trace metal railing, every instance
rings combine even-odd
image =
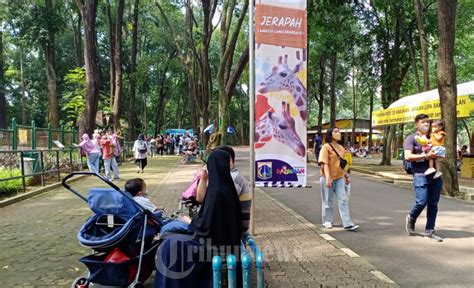
[[[50,123],[47,128],[36,127],[35,121],[31,121],[31,126],[22,125],[18,125],[16,119],[12,117],[11,126],[7,129],[0,129],[0,150],[25,150],[29,149],[34,150],[40,147],[46,149],[52,149],[54,140],[60,141],[65,146],[69,146],[77,140],[77,133],[76,129],[68,128],[61,124],[59,128],[52,128]]]
[[[33,182],[37,185],[45,186],[49,179],[55,182],[60,182],[62,172],[70,172],[82,170],[85,166],[85,162],[77,149],[64,149],[60,150],[44,149],[42,150],[22,150],[0,151],[0,170],[5,174],[10,174],[10,177],[4,177],[0,178],[0,187],[3,182],[21,179],[21,190],[26,193],[26,187]],[[32,179],[31,183],[27,183],[27,179]],[[15,176],[19,171],[20,175]]]

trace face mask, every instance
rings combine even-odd
[[[419,128],[420,132],[425,133],[427,133],[429,131],[429,127],[425,126],[420,126]]]
[[[337,141],[340,141],[341,139],[341,134],[339,133],[333,133],[333,139]]]

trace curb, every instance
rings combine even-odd
[[[358,255],[353,251],[349,248],[322,230],[317,226],[287,206],[259,188],[255,187],[255,191],[259,193],[262,197],[266,197],[291,215],[296,218],[307,227],[311,229],[314,232],[320,237],[334,246],[343,252],[347,255],[354,261],[358,264],[366,269],[378,279],[386,284],[392,285],[392,287],[401,287],[397,284],[386,275],[366,260]]]
[[[1,208],[26,200],[35,196],[43,194],[57,188],[62,187],[62,182],[58,182],[53,184],[42,187],[36,190],[18,195],[4,200],[0,201],[0,208]],[[76,177],[68,181],[68,183],[73,183],[83,179],[89,176],[90,175],[83,175]]]

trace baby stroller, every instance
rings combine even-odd
[[[142,283],[151,275],[155,266],[154,259],[159,243],[155,238],[159,231],[160,227],[158,220],[155,215],[144,209],[128,194],[99,174],[87,172],[74,172],[65,177],[61,183],[64,187],[88,203],[90,208],[94,213],[79,230],[77,237],[81,245],[93,249],[94,253],[79,260],[89,268],[89,276],[76,278],[71,287],[89,287],[89,284],[94,283],[102,285],[113,286],[144,287]],[[111,188],[92,188],[86,198],[67,184],[67,180],[76,175],[85,175],[94,176],[105,182]]]
[[[187,208],[189,217],[193,218],[198,214],[199,208],[201,204],[196,200],[197,188],[202,175],[200,171],[196,172],[193,180],[189,186],[185,190],[182,194],[180,200],[178,210],[170,217],[175,218],[179,214],[183,213]]]

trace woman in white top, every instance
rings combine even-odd
[[[144,169],[147,165],[147,154],[150,153],[150,145],[145,139],[143,134],[139,134],[138,139],[134,143],[133,149],[134,153],[135,163],[137,166],[137,173],[143,173]]]

